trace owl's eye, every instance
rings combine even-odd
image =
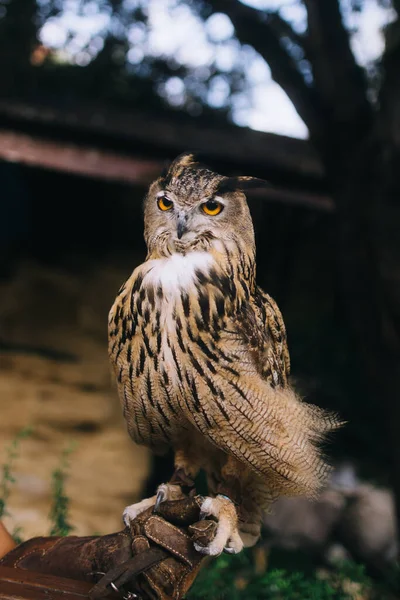
[[[165,211],[166,211],[170,210],[173,206],[173,202],[165,197],[166,196],[162,196],[158,198],[157,203],[158,206],[160,210]]]
[[[222,211],[224,207],[223,204],[215,200],[209,200],[201,205],[202,210],[208,215],[213,216],[219,215],[218,214]]]

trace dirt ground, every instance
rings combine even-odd
[[[129,503],[137,499],[148,472],[149,456],[145,449],[135,446],[127,434],[108,364],[106,327],[108,311],[119,287],[129,273],[126,267],[119,270],[112,265],[103,263],[101,267],[70,270],[39,266],[33,263],[25,263],[6,281],[0,285],[0,468],[6,460],[6,449],[22,427],[32,427],[32,434],[21,442],[20,453],[13,471],[16,480],[7,504],[9,513],[4,521],[9,528],[22,527],[22,538],[48,534],[52,473],[61,463],[63,451],[73,445],[74,449],[70,456],[70,474],[66,489],[71,502],[70,519],[77,534],[106,533],[120,529],[122,509]]]

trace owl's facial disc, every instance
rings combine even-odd
[[[225,207],[226,199],[219,197],[211,197],[195,200],[190,198],[180,199],[172,191],[160,190],[156,195],[156,203],[158,219],[161,231],[164,235],[169,233],[169,237],[168,246],[172,252],[185,252],[190,251],[192,245],[198,247],[198,244],[205,235],[210,239],[210,230],[215,224],[215,220]]]
[[[254,231],[251,217],[243,189],[249,187],[249,183],[254,182],[253,178],[239,177],[228,178],[218,174],[195,162],[192,155],[186,155],[175,160],[167,171],[150,186],[144,205],[145,228],[144,235],[148,251],[148,257],[168,257],[176,253],[185,255],[191,252],[220,252],[222,246],[242,247],[244,253],[254,248]]]

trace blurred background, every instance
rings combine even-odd
[[[336,469],[323,506],[281,503],[266,521],[265,542],[292,548],[305,547],[320,557],[338,540],[353,557],[369,562],[371,569],[394,560],[397,552],[396,513],[400,515],[400,200],[400,1],[391,0],[0,0],[0,464],[8,461],[7,447],[23,427],[32,426],[31,435],[22,442],[8,505],[7,524],[22,526],[24,537],[47,533],[51,477],[65,449],[75,442],[67,488],[71,504],[71,519],[78,534],[104,533],[120,528],[122,508],[169,476],[169,459],[156,462],[128,439],[107,361],[106,316],[119,287],[144,256],[142,202],[147,186],[177,153],[196,150],[203,161],[221,173],[254,175],[270,180],[272,188],[248,195],[257,235],[259,284],[277,300],[287,324],[294,385],[307,400],[336,411],[349,423],[326,444]]]

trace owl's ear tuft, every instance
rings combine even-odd
[[[185,152],[178,156],[172,163],[170,168],[177,167],[186,167],[195,166],[197,163],[196,159],[194,154],[190,152]]]
[[[199,168],[200,165],[192,152],[185,152],[180,155],[173,160],[169,165],[164,168],[162,173],[160,179],[165,185],[169,184],[172,178],[178,177],[182,172],[182,170],[189,167],[194,168]]]
[[[218,186],[217,193],[224,193],[238,191],[245,191],[251,189],[272,187],[268,181],[261,179],[253,177],[247,176],[237,176],[235,177],[226,177],[220,182]]]
[[[181,154],[174,159],[170,165],[168,169],[168,174],[174,173],[173,174],[181,172],[182,168],[193,167],[198,167],[198,162],[195,156],[192,152],[186,152]]]

